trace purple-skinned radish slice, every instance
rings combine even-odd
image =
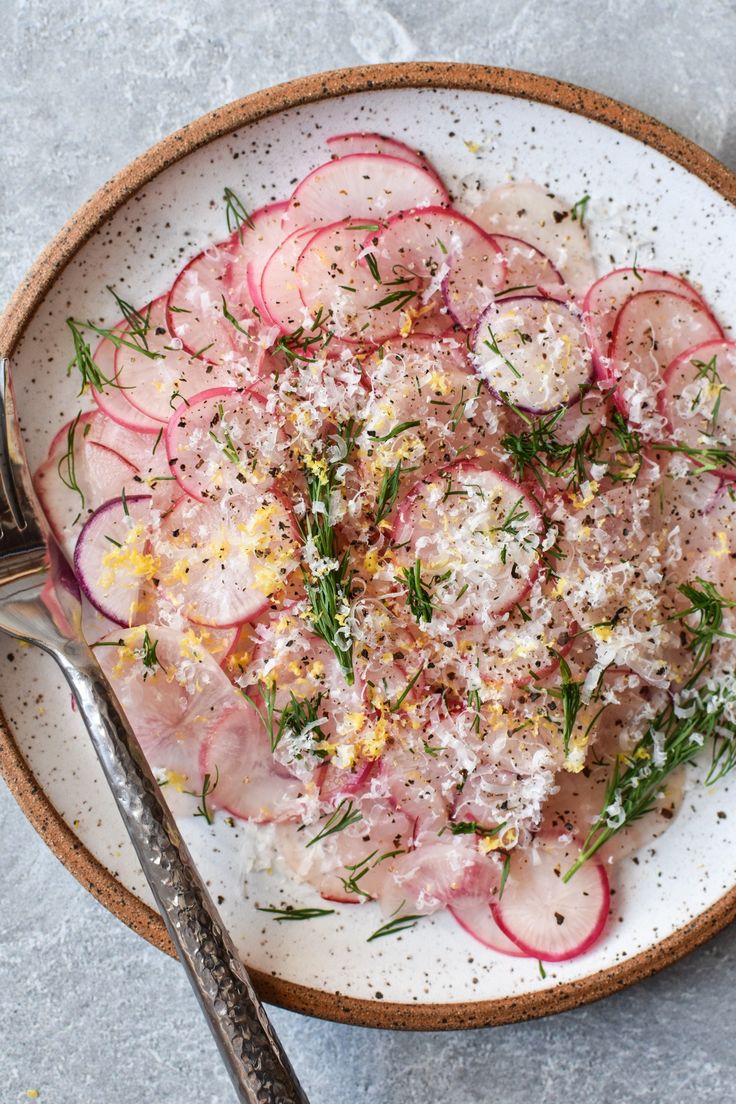
[[[488,896],[469,896],[453,900],[448,907],[449,911],[461,928],[484,946],[493,951],[512,957],[522,958],[527,956],[514,942],[505,935],[496,922],[491,911],[491,902]]]
[[[90,602],[108,619],[122,626],[141,624],[151,616],[155,597],[155,579],[159,569],[159,560],[151,548],[151,497],[147,495],[133,495],[109,500],[88,519],[79,536],[74,553],[74,570],[83,591]]]
[[[91,388],[91,394],[100,410],[109,418],[123,427],[144,434],[158,434],[161,424],[135,408],[128,400],[126,390],[116,385],[115,376],[115,347],[109,339],[103,338],[94,349],[93,358],[102,375],[113,382],[102,390]],[[115,332],[125,333],[126,324],[122,321],[112,328]]]
[[[201,502],[218,500],[247,484],[266,490],[272,483],[275,471],[283,464],[282,435],[275,420],[266,416],[265,401],[257,392],[222,388],[214,388],[192,397],[187,404],[173,414],[165,431],[165,444],[170,470],[185,493]]]
[[[393,544],[402,546],[395,554],[398,580],[403,579],[409,594],[421,588],[402,573],[419,571],[423,586],[433,594],[433,612],[417,615],[425,632],[444,632],[449,626],[486,620],[505,612],[526,595],[537,573],[540,536],[540,520],[537,506],[520,485],[500,473],[460,461],[439,471],[416,484],[401,502],[392,532]]]
[[[583,300],[583,314],[597,375],[604,384],[616,383],[608,357],[616,316],[626,301],[636,294],[649,291],[672,292],[696,303],[703,303],[702,297],[688,282],[672,273],[653,269],[620,268],[607,273],[592,284]]]
[[[293,518],[289,507],[275,491],[258,491],[245,485],[240,492],[213,503],[201,503],[185,497],[165,516],[156,540],[156,551],[160,559],[160,583],[184,616],[194,623],[216,627],[227,627],[253,619],[266,610],[272,595],[283,589],[298,564]]]
[[[487,194],[480,204],[470,212],[470,216],[490,234],[505,235],[523,240],[543,252],[559,272],[575,297],[580,301],[596,278],[596,274],[586,230],[584,212],[558,197],[551,194],[534,181],[522,181],[498,186]]]
[[[306,226],[318,226],[344,219],[379,222],[400,211],[415,207],[443,206],[449,203],[448,192],[433,174],[398,157],[370,153],[348,155],[319,166],[297,185],[284,216],[284,226],[287,231]]]
[[[435,177],[439,184],[444,188],[439,174],[423,154],[398,139],[371,132],[351,132],[332,136],[325,141],[332,156],[338,158],[353,154],[384,154],[404,160],[423,169]]]
[[[278,326],[282,334],[290,333],[309,322],[308,316],[300,290],[300,283],[297,277],[296,266],[304,248],[317,231],[314,227],[305,229],[301,228],[283,238],[263,267],[260,284],[261,301],[274,325]]]
[[[139,350],[122,344],[115,352],[115,375],[119,387],[124,388],[128,401],[150,419],[164,425],[170,418],[172,410],[209,385],[215,370],[200,357],[194,357],[176,346],[176,340],[166,326],[166,297],[160,297],[143,312],[148,317],[147,350]]]
[[[602,865],[594,859],[585,864],[567,883],[561,878],[578,856],[579,848],[575,842],[564,843],[554,838],[540,836],[528,852],[512,852],[509,875],[501,899],[492,902],[493,916],[501,930],[525,955],[547,962],[565,961],[582,955],[594,945],[605,927],[610,905],[610,891],[607,875]]]
[[[659,396],[659,410],[667,419],[669,431],[676,442],[697,449],[717,447],[732,451],[736,442],[736,343],[731,341],[711,341],[686,350],[667,367],[664,376],[664,388]],[[723,478],[736,479],[736,469],[726,467],[715,472]]]
[[[506,282],[497,295],[502,296],[508,294],[541,294],[553,298],[566,299],[567,291],[563,277],[547,255],[533,245],[520,239],[501,234],[494,234],[492,238],[503,254],[506,262]]]
[[[592,380],[593,367],[582,321],[577,312],[556,300],[530,296],[519,296],[500,300],[490,305],[479,320],[470,341],[475,371],[493,392],[511,404],[531,413],[542,414],[570,405],[579,399],[581,392]]]
[[[708,341],[719,341],[725,339],[721,327],[704,304],[673,292],[648,291],[639,293],[628,299],[616,316],[609,351],[609,361],[612,378],[617,381],[614,401],[627,420],[651,438],[661,436],[664,420],[658,409],[658,396],[663,387],[663,376],[668,365],[686,350]]]

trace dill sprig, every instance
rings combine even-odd
[[[696,370],[695,381],[703,380],[707,385],[710,392],[715,391],[715,401],[708,420],[708,427],[705,434],[714,437],[721,405],[722,392],[731,390],[728,386],[724,385],[719,373],[717,363],[717,354],[714,354],[707,363],[699,359],[694,359],[689,362]],[[700,404],[702,389],[699,389],[698,393],[691,403],[691,412]]]
[[[716,638],[725,638],[736,639],[736,634],[726,631],[722,628],[724,610],[736,608],[736,602],[726,599],[712,582],[705,580],[698,576],[693,583],[679,585],[678,590],[691,604],[685,609],[677,612],[668,619],[681,621],[683,629],[691,636],[690,646],[698,663],[705,663],[710,657]],[[692,624],[687,620],[691,617],[697,617],[696,623]]]
[[[387,306],[392,306],[393,313],[402,310],[419,295],[418,288],[408,286],[416,282],[418,278],[416,274],[407,269],[408,275],[402,275],[402,266],[394,265],[391,271],[395,278],[384,282],[380,276],[374,254],[366,253],[365,259],[373,278],[384,287],[394,289],[374,303],[369,305],[367,309],[372,310],[380,309]]]
[[[408,914],[391,920],[371,934],[367,939],[367,942],[371,942],[377,939],[400,933],[415,927],[417,922],[422,918],[422,914]]]
[[[257,911],[270,914],[276,922],[307,920],[335,914],[335,909],[309,908],[297,908],[289,907],[282,909],[271,907],[264,907],[256,906]]]
[[[224,295],[222,295],[222,312],[224,317],[235,329],[246,337],[250,337],[249,333],[235,317],[230,310],[226,299]]]
[[[525,543],[527,537],[522,537],[522,541],[518,540],[523,523],[529,520],[530,514],[528,510],[523,509],[524,496],[520,496],[515,502],[502,524],[491,528],[490,532],[502,534],[519,543]],[[500,559],[504,565],[507,561],[508,543],[504,542],[501,550]]]
[[[318,692],[313,698],[297,699],[291,691],[289,701],[280,712],[278,727],[272,747],[274,751],[287,732],[296,740],[307,734],[311,735],[315,742],[323,741],[326,737],[320,726],[319,722],[326,718],[320,717],[323,692]],[[327,752],[318,750],[314,753],[323,758]]]
[[[219,781],[219,770],[215,766],[215,778],[213,783],[211,773],[205,773],[202,786],[201,792],[197,793],[192,791],[184,791],[187,795],[199,798],[199,804],[194,814],[195,817],[203,817],[210,826],[214,820],[213,813],[207,803],[208,797],[213,793],[217,786]]]
[[[428,623],[432,621],[433,611],[432,593],[430,588],[449,579],[452,573],[450,569],[442,575],[434,575],[430,581],[426,582],[422,579],[421,571],[422,567],[421,560],[417,558],[412,567],[402,569],[400,575],[407,588],[406,600],[411,612],[418,623],[423,621]]]
[[[726,468],[736,467],[736,454],[728,449],[718,446],[695,447],[684,444],[675,444],[657,443],[655,448],[660,451],[683,454],[695,461],[695,467],[689,471],[691,475],[702,474]]]
[[[418,680],[425,667],[424,662],[415,673],[408,681],[401,693],[389,707],[389,712],[395,712],[399,709]]]
[[[272,752],[277,745],[276,708],[276,698],[278,690],[274,681],[267,683],[260,679],[257,684],[263,708],[244,690],[240,691],[244,698],[256,711],[267,733]]]
[[[493,838],[499,834],[506,826],[506,820],[491,828],[484,827],[475,821],[458,821],[449,823],[449,830],[454,835],[458,835],[473,834],[481,838]]]
[[[489,322],[487,327],[489,338],[483,340],[483,344],[502,360],[516,378],[521,379],[522,377],[520,372],[510,360],[503,352],[500,347],[499,343]]]
[[[314,363],[319,359],[316,354],[326,349],[334,336],[334,332],[326,328],[326,320],[322,306],[315,313],[311,326],[307,327],[300,325],[290,332],[281,336],[274,346],[274,352],[281,352],[290,366],[300,363]]]
[[[306,847],[311,846],[363,819],[361,811],[354,809],[352,799],[343,798],[329,817],[321,830],[307,842]]]
[[[590,195],[586,193],[572,205],[570,212],[573,221],[579,221],[581,228],[584,228],[588,205],[591,199]]]
[[[144,669],[144,682],[149,673],[153,673],[157,667],[165,671],[165,667],[157,655],[158,640],[153,640],[150,635],[147,628],[144,632],[143,640],[141,646],[141,659]]]
[[[249,213],[240,199],[232,189],[225,187],[223,195],[228,233],[232,234],[237,229],[240,243],[243,244],[243,225],[251,229],[255,228],[254,223]]]
[[[386,434],[382,436],[373,436],[373,439],[377,442],[384,443],[395,438],[407,430],[418,426],[421,424],[418,420],[402,422],[395,426]],[[368,435],[372,437],[370,430]]]
[[[114,298],[118,308],[126,323],[128,332],[136,342],[141,344],[148,351],[147,337],[150,327],[151,304],[147,306],[144,314],[121,297],[117,293],[112,286],[107,284],[106,288]]]
[[[76,469],[75,444],[75,437],[81,416],[81,410],[69,425],[66,441],[66,451],[60,458],[57,465],[57,470],[59,477],[64,485],[79,496],[80,502],[80,510],[72,524],[76,524],[85,506],[85,496],[77,480]]]
[[[415,470],[415,467],[404,467],[400,459],[392,470],[384,472],[379,489],[376,502],[376,510],[374,520],[376,526],[380,525],[389,515],[393,509],[399,493],[402,474]]]

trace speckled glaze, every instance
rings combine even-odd
[[[421,147],[439,168],[459,204],[469,209],[480,189],[514,177],[537,179],[572,200],[589,192],[589,224],[601,268],[638,260],[690,274],[726,324],[736,318],[736,180],[723,166],[658,123],[609,99],[555,81],[509,71],[459,65],[409,64],[343,71],[300,80],[238,101],[193,123],[139,158],[87,203],[47,249],[16,294],[0,324],[0,353],[11,356],[31,464],[42,459],[51,433],[77,408],[73,381],[67,381],[64,318],[70,313],[111,321],[104,284],[112,283],[138,303],[163,293],[184,261],[209,241],[225,236],[221,191],[231,185],[255,207],[288,194],[291,184],[327,155],[321,140],[336,132],[373,128]],[[264,998],[294,1009],[347,1022],[408,1028],[477,1026],[542,1015],[595,999],[656,971],[702,942],[736,915],[736,825],[732,783],[709,792],[694,785],[670,831],[614,873],[613,913],[604,939],[590,954],[537,975],[536,963],[493,955],[462,932],[448,915],[431,918],[404,935],[367,944],[364,938],[381,923],[374,906],[339,908],[336,915],[305,924],[278,925],[255,911],[253,905],[317,904],[312,894],[278,870],[249,871],[258,838],[250,827],[186,820],[183,832]],[[105,905],[152,942],[170,950],[162,921],[152,910],[118,816],[60,679],[44,656],[12,645],[0,657],[0,699],[7,719],[0,744],[0,766],[26,813],[58,856]]]

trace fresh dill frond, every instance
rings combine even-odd
[[[311,846],[363,819],[362,813],[354,808],[352,800],[347,798],[343,798],[330,816],[320,831],[307,842],[306,847]]]
[[[80,411],[69,425],[66,438],[66,450],[59,460],[57,466],[57,471],[60,479],[65,486],[79,496],[80,502],[80,510],[72,524],[76,524],[85,506],[85,497],[77,479],[75,449],[75,438],[82,412]]]
[[[309,920],[312,919],[335,914],[335,909],[309,908],[295,908],[289,907],[282,909],[271,907],[264,907],[256,906],[257,911],[272,915],[272,917],[276,922]]]
[[[223,198],[225,205],[227,228],[230,234],[237,230],[240,243],[243,244],[243,226],[254,229],[255,225],[248,211],[236,193],[227,186],[224,190]]]

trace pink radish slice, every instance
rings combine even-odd
[[[581,299],[596,277],[595,269],[585,227],[579,218],[573,218],[570,203],[552,194],[531,180],[502,185],[492,190],[481,203],[472,210],[471,217],[490,233],[515,237],[529,243],[545,254],[560,273],[575,297]]]
[[[491,903],[493,916],[502,932],[526,955],[547,962],[560,962],[580,956],[592,946],[602,933],[609,913],[610,895],[608,879],[604,868],[594,859],[585,864],[566,884],[561,877],[577,858],[580,849],[576,843],[564,844],[553,838],[538,837],[536,844],[529,852],[512,852],[510,871],[501,899]]]
[[[242,242],[237,232],[231,238],[230,265],[226,277],[226,281],[236,299],[238,295],[242,298],[246,287],[251,301],[261,314],[261,322],[266,325],[270,322],[267,316],[263,316],[259,293],[261,276],[267,261],[284,239],[285,233],[282,227],[283,214],[288,204],[284,201],[267,205],[253,212],[250,219],[252,225],[242,229]]]
[[[521,486],[497,471],[483,469],[471,463],[458,462],[443,469],[415,485],[400,505],[392,536],[394,545],[407,545],[395,553],[397,566],[412,568],[417,560],[421,561],[421,577],[435,581],[432,594],[442,622],[462,623],[502,614],[523,598],[536,576],[540,521],[537,507]]]
[[[427,915],[446,907],[456,899],[471,895],[490,899],[492,891],[498,883],[498,869],[493,859],[478,852],[476,838],[468,835],[454,836],[448,834],[433,842],[429,842],[396,858],[379,894],[382,910],[386,916],[414,914]]]
[[[505,258],[493,239],[467,217],[452,209],[443,206],[401,211],[390,218],[384,228],[366,237],[365,248],[371,252],[385,285],[403,276],[416,276],[419,299],[408,304],[414,307],[426,303],[441,290],[448,310],[455,321],[465,328],[471,327],[505,281],[506,269]]]
[[[259,322],[253,313],[249,298],[244,263],[242,278],[232,278],[239,242],[237,233],[226,242],[211,246],[188,262],[178,275],[168,295],[166,305],[166,324],[170,333],[181,341],[185,352],[190,356],[199,355],[204,362],[214,364],[243,357],[257,363]],[[244,243],[253,231],[243,228]],[[237,321],[238,327],[228,320],[225,310]]]
[[[126,391],[112,383],[101,391],[91,388],[91,394],[101,411],[114,421],[124,427],[143,433],[156,434],[160,428],[160,424],[132,406],[128,400]],[[94,350],[93,357],[103,376],[111,380],[115,381],[115,347],[108,339],[103,338]],[[126,327],[124,321],[113,327],[114,331],[124,332]]]
[[[156,551],[161,560],[160,583],[187,618],[195,623],[216,627],[228,627],[253,619],[268,607],[270,596],[284,587],[298,563],[296,543],[293,538],[293,520],[290,510],[274,492],[259,492],[247,486],[217,503],[202,503],[183,498],[164,519],[156,543]]]
[[[337,767],[332,764],[327,764],[320,776],[320,799],[324,802],[335,804],[343,797],[352,797],[365,791],[377,768],[377,760],[372,761],[364,761],[355,768],[348,770]]]
[[[629,421],[656,434],[661,428],[662,419],[657,410],[657,396],[662,387],[662,377],[667,366],[685,350],[708,341],[724,340],[723,331],[705,305],[672,292],[648,291],[633,295],[619,311],[614,326],[609,352],[611,374],[619,382],[613,399]]]
[[[511,939],[506,936],[494,919],[488,897],[464,897],[453,901],[448,907],[451,914],[463,930],[489,949],[512,957],[528,957]]]
[[[66,441],[68,426],[58,434],[48,457],[34,475],[34,485],[46,517],[58,542],[71,560],[77,537],[84,523],[103,503],[126,487],[131,491],[136,488],[137,469],[124,458],[112,450],[84,437],[84,429],[91,425],[94,415],[81,417],[75,432],[73,456],[74,477],[85,499],[63,482],[62,475],[68,479],[68,465],[64,458],[69,450]]]
[[[418,151],[395,138],[371,132],[353,132],[331,136],[325,142],[334,158],[354,154],[386,154],[409,162],[425,170],[435,177],[438,183],[442,185],[439,175],[429,161]]]
[[[636,294],[650,291],[673,292],[693,302],[702,303],[702,297],[687,281],[671,273],[653,269],[620,268],[606,274],[592,284],[583,300],[583,314],[597,375],[604,382],[615,382],[615,378],[611,371],[608,356],[614,326],[617,314],[626,301]]]
[[[696,448],[708,447],[716,445],[732,448],[736,440],[736,343],[728,341],[712,341],[686,350],[667,367],[664,376],[664,389],[659,396],[659,409],[668,419],[670,431],[677,442]],[[736,470],[727,468],[717,473],[726,478],[736,478]]]
[[[305,246],[315,234],[315,228],[298,229],[281,241],[263,267],[260,284],[261,302],[274,324],[280,328],[283,333],[289,333],[305,324],[306,311],[300,291],[300,286],[296,271],[297,262]]]
[[[447,191],[433,174],[398,157],[371,153],[347,155],[318,167],[297,185],[284,216],[284,226],[291,229],[301,226],[316,226],[344,219],[384,220],[399,211],[417,207],[441,206],[450,203]]]
[[[201,502],[215,501],[247,484],[266,489],[273,481],[273,470],[278,470],[283,462],[283,453],[278,447],[281,434],[275,420],[266,414],[264,399],[257,393],[226,388],[214,388],[192,397],[187,404],[173,414],[165,431],[165,446],[170,468],[184,492]]]
[[[210,800],[212,806],[239,818],[260,822],[294,820],[300,819],[304,811],[304,785],[280,767],[273,759],[267,733],[256,712],[244,703],[234,702],[209,730],[202,741],[200,756],[200,772],[202,776],[209,775],[214,786]]]
[[[106,617],[121,626],[139,623],[149,614],[153,597],[152,580],[156,573],[156,559],[147,549],[149,542],[148,523],[152,498],[144,494],[109,500],[95,512],[82,529],[74,552],[74,570],[83,591],[94,607]]]
[[[314,317],[326,317],[326,325],[341,340],[349,342],[372,342],[377,344],[399,333],[403,319],[401,301],[392,301],[381,307],[376,305],[396,290],[379,283],[363,260],[366,223],[345,220],[320,228],[308,241],[298,258],[296,272],[302,303],[302,318],[306,311]],[[409,276],[409,283],[401,285],[401,290],[413,287],[416,282]]]
[[[546,254],[531,244],[520,239],[501,234],[494,234],[492,238],[503,254],[506,261],[506,278],[504,286],[498,294],[543,294],[553,298],[566,298],[566,289],[564,279]]]
[[[183,635],[161,625],[150,624],[112,632],[95,650],[95,654],[131,724],[151,767],[166,772],[168,784],[175,789],[201,793],[203,776],[200,772],[201,744],[211,726],[217,726],[226,712],[239,704],[237,693],[212,657],[189,633]],[[148,634],[148,648],[155,647],[156,661],[144,664],[146,631]]]
[[[154,359],[126,346],[117,349],[115,359],[115,374],[119,386],[123,388],[130,403],[149,418],[161,424],[168,422],[173,409],[210,384],[210,378],[213,368],[201,359],[195,358],[183,350],[171,348],[174,337],[166,326],[166,298],[162,297],[150,304],[148,339],[149,352],[162,354],[159,359]]]
[[[494,394],[505,397],[512,404],[532,413],[541,414],[577,402],[582,388],[591,382],[593,369],[582,321],[576,313],[558,301],[537,297],[521,296],[503,299],[490,305],[479,320],[470,340],[476,372]]]

